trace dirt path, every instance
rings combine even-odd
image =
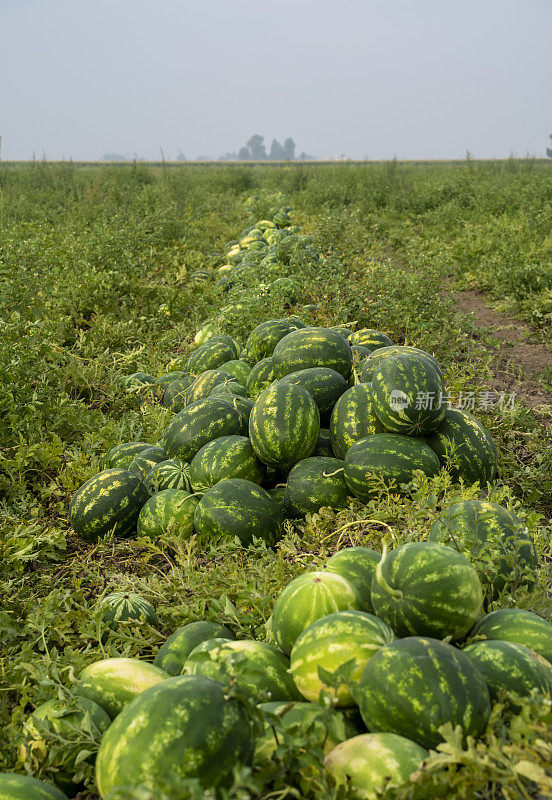
[[[444,298],[452,300],[457,311],[470,316],[476,328],[481,330],[481,336],[490,334],[501,343],[493,360],[493,373],[489,381],[491,388],[498,392],[515,392],[518,398],[529,408],[552,406],[552,393],[546,390],[540,383],[543,378],[552,376],[552,351],[543,344],[534,341],[533,333],[524,323],[493,311],[486,303],[485,295],[472,290],[462,291],[452,291],[445,283],[440,295]]]

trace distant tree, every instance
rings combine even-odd
[[[181,151],[179,150],[176,157],[176,160],[181,162],[187,160],[185,154]]]
[[[295,143],[292,138],[288,137],[283,144],[283,158],[286,160],[295,160]]]
[[[297,159],[302,161],[307,160],[314,160],[314,156],[303,151],[297,157]]]
[[[238,156],[239,160],[243,161],[244,160],[249,160],[251,159],[251,155],[250,151],[247,146],[242,146],[239,151]]]
[[[129,160],[128,155],[125,155],[112,152],[107,152],[102,155],[100,160],[105,161],[125,161]]]
[[[547,148],[546,153],[547,151],[547,156],[550,158],[552,158],[552,148]],[[551,141],[552,143],[552,135],[551,133],[549,137]]]
[[[285,156],[284,155],[284,149],[278,140],[274,138],[272,141],[271,146],[269,157],[272,160],[284,160]]]
[[[264,137],[257,134],[253,135],[247,143],[247,146],[251,155],[251,159],[256,160],[266,160],[267,156],[264,144]]]

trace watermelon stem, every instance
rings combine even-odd
[[[344,468],[340,468],[331,473],[327,473],[325,470],[323,473],[323,477],[332,477],[339,474],[339,473],[344,472]]]
[[[380,587],[391,596],[394,600],[403,600],[403,591],[396,589],[394,589],[388,584],[383,575],[382,565],[387,554],[387,545],[383,545],[382,558],[378,563],[376,568],[375,575],[376,580]]]

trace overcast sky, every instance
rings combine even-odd
[[[254,133],[277,138],[294,137],[298,148],[322,158],[342,153],[354,158],[461,158],[468,149],[476,157],[507,157],[510,153],[544,155],[552,125],[552,0],[276,0],[27,0],[0,0],[0,129],[3,159],[51,158],[96,159],[106,152],[135,153],[148,159],[171,158],[180,150],[189,158],[235,151]]]

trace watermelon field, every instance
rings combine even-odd
[[[0,800],[231,800],[466,799],[524,800],[552,797],[552,164],[530,159],[483,162],[234,164],[97,164],[0,162],[0,731]]]

